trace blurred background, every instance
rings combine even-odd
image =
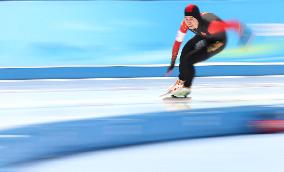
[[[251,27],[255,35],[252,46],[245,50],[237,49],[237,34],[229,31],[229,43],[226,50],[208,61],[215,62],[283,62],[283,52],[284,19],[280,12],[284,4],[282,1],[246,0],[223,0],[218,1],[11,1],[0,2],[0,19],[1,23],[0,34],[0,67],[63,66],[125,65],[158,64],[168,64],[171,54],[171,50],[177,31],[182,20],[184,7],[189,3],[196,3],[202,12],[213,12],[225,20],[237,19]],[[185,42],[192,37],[192,33],[188,32]]]

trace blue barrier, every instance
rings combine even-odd
[[[0,68],[0,80],[17,80],[40,79],[71,79],[94,78],[117,78],[140,77],[163,77],[166,71],[167,67],[146,67],[124,66],[114,66],[110,67],[61,67],[39,68]],[[284,75],[284,65],[214,65],[210,66],[196,66],[196,75],[201,77],[206,76],[249,76],[272,75]],[[178,68],[175,68],[174,72],[172,76],[178,76]]]
[[[243,106],[241,107],[213,108],[206,109],[166,112],[159,112],[116,117],[98,118],[83,120],[34,125],[15,129],[0,131],[1,138],[0,139],[1,150],[0,159],[0,167],[53,158],[79,153],[131,145],[169,141],[184,139],[189,139],[209,137],[262,133],[263,130],[253,125],[255,121],[266,120],[278,120],[283,121],[284,117],[284,107],[260,106]],[[278,129],[280,124],[277,124]],[[5,138],[4,136],[10,136]]]

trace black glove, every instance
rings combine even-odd
[[[173,70],[174,69],[174,65],[170,65],[167,70],[167,72],[169,72]]]
[[[170,76],[175,66],[175,61],[172,61],[170,66],[168,68],[166,74],[166,76]]]
[[[175,65],[175,61],[172,60],[170,66],[168,68],[167,72],[168,72],[174,69]]]

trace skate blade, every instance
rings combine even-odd
[[[168,91],[168,92],[161,95],[158,97],[163,97],[168,95],[171,94],[171,91]]]
[[[190,97],[166,97],[162,99],[164,103],[187,103],[191,102],[192,98]]]
[[[172,97],[177,98],[185,98],[189,95],[190,95],[191,92],[185,89],[180,89],[182,90],[179,90],[175,92],[172,93]]]

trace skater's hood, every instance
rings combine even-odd
[[[200,23],[201,19],[201,15],[199,9],[196,5],[192,4],[188,4],[190,5],[187,5],[184,11],[184,16],[192,16],[198,20]]]

